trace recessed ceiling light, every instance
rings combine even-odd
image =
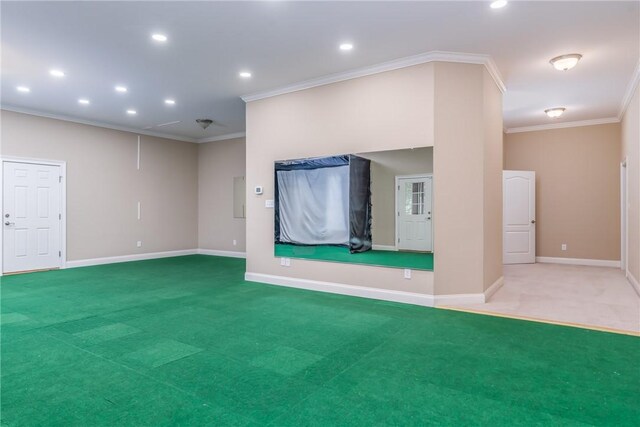
[[[164,102],[165,104],[170,105],[175,105],[175,100],[171,99],[165,99]]]
[[[556,69],[562,71],[566,71],[575,67],[582,56],[581,54],[569,54],[563,55],[550,59],[550,64]]]
[[[87,99],[81,98],[82,99],[78,99],[78,103],[84,105],[89,105],[90,103],[91,102]]]
[[[557,107],[555,108],[547,109],[544,111],[548,117],[553,118],[557,118],[561,116],[564,112],[567,109],[563,107]]]
[[[130,109],[126,111],[127,114],[132,115],[136,115],[137,113],[137,111],[132,109]]]
[[[165,35],[161,34],[153,34],[152,37],[153,40],[160,42],[166,42],[168,38]]]
[[[16,90],[23,93],[28,93],[30,92],[30,88],[25,86],[18,86],[17,85]]]
[[[115,86],[115,90],[118,92],[123,93],[125,93],[129,90],[124,86],[117,85],[119,86]]]
[[[65,75],[65,73],[61,70],[56,69],[52,69],[49,71],[50,75],[51,75],[55,77],[64,77]]]
[[[354,46],[353,45],[352,43],[342,43],[341,45],[340,43],[339,49],[343,51],[348,51],[352,50]]]
[[[498,9],[503,7],[507,5],[508,2],[505,0],[496,0],[491,3],[490,6],[493,9]]]
[[[243,71],[239,73],[239,76],[243,78],[250,78],[252,76],[251,72],[245,71]]]

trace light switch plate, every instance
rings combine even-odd
[[[270,200],[265,200],[265,208],[274,208],[274,200],[272,199],[268,199]]]
[[[142,241],[137,241],[137,247],[142,247]]]
[[[562,244],[561,246],[561,250],[564,251],[568,250],[567,249],[567,244]]]
[[[407,279],[411,279],[412,274],[412,270],[410,269],[404,269],[404,278]]]

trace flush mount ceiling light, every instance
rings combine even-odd
[[[30,92],[30,88],[25,86],[18,86],[17,85],[16,90],[23,93],[28,93]]]
[[[502,8],[507,5],[508,2],[505,0],[496,0],[491,3],[490,6],[493,9],[497,9]]]
[[[252,76],[251,72],[245,71],[243,71],[239,73],[239,76],[242,78],[250,78]]]
[[[56,69],[51,69],[49,72],[52,76],[60,78],[65,76],[65,74],[62,70]]]
[[[207,129],[214,121],[210,119],[196,119],[196,123],[203,129]]]
[[[339,49],[342,51],[348,51],[352,50],[354,46],[353,45],[352,43],[343,43],[339,45]]]
[[[115,90],[120,93],[125,93],[129,90],[124,86],[118,85],[119,86],[115,86]]]
[[[563,107],[558,107],[554,108],[551,108],[544,111],[547,116],[551,118],[557,118],[561,116],[564,112],[567,109]]]
[[[168,40],[167,36],[166,36],[162,34],[158,34],[156,33],[151,36],[153,40],[160,42],[165,42]]]
[[[164,102],[165,104],[170,105],[175,105],[175,100],[171,99],[165,99]]]
[[[576,66],[578,62],[583,56],[580,54],[566,54],[553,58],[549,61],[552,66],[556,69],[562,71],[566,71]]]
[[[91,102],[87,99],[81,98],[82,99],[78,99],[78,103],[84,105],[89,105],[90,103]]]
[[[136,115],[137,113],[137,111],[132,109],[130,109],[125,112],[129,115]]]

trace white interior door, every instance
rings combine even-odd
[[[14,162],[3,162],[3,208],[2,212],[3,242],[3,269],[5,273],[61,267],[61,215],[62,185],[60,181],[60,166],[44,165]]]
[[[512,264],[535,263],[535,171],[503,171],[503,264]]]
[[[397,246],[398,250],[426,251],[432,251],[432,176],[422,176],[420,177],[397,177]]]

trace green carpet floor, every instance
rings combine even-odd
[[[314,426],[435,425],[467,426],[596,425],[629,426],[640,423],[640,339],[630,336],[285,288],[243,281],[244,260],[199,255],[3,277],[0,289],[2,306],[1,393],[2,426],[216,426],[231,425]]]
[[[428,253],[372,250],[361,253],[351,254],[348,248],[343,247],[323,245],[315,246],[300,246],[285,244],[275,244],[275,257],[283,257],[298,258],[350,263],[416,269],[433,271],[433,253]]]

